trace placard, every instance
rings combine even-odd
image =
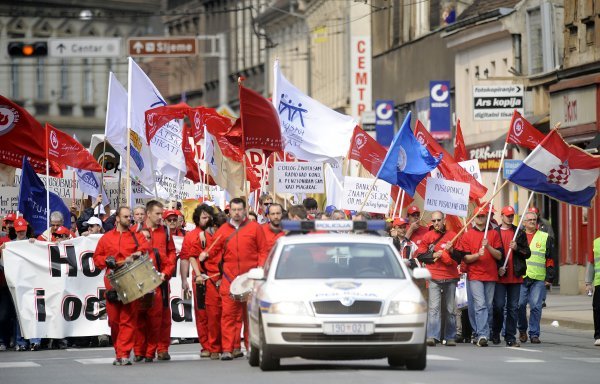
[[[19,189],[18,187],[0,187],[0,215],[6,215],[7,213],[14,212],[18,209],[18,205]]]
[[[483,184],[479,163],[477,159],[471,159],[473,160],[468,160],[457,163],[470,174],[481,184]],[[431,177],[436,178],[444,178],[440,171],[437,168],[430,172]]]
[[[391,188],[390,184],[382,180],[377,180],[370,194],[369,193],[374,180],[369,178],[365,178],[346,176],[344,179],[344,187],[342,201],[342,209],[360,211],[360,210],[372,213],[379,213],[386,214],[389,210],[389,205]],[[363,207],[367,195],[369,195],[367,200]]]
[[[275,191],[278,193],[324,193],[323,163],[317,162],[276,162],[274,175],[275,179]]]
[[[470,188],[470,184],[443,179],[433,178],[429,177],[427,181],[424,205],[424,209],[428,211],[440,211],[444,213],[462,217],[466,217],[468,213],[468,205]]]

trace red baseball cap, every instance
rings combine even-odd
[[[410,206],[407,210],[407,214],[410,215],[414,214],[415,213],[420,213],[420,209],[416,206]]]
[[[531,212],[537,214],[535,215],[539,215],[539,209],[535,207],[530,207],[527,211],[527,212]]]
[[[403,218],[399,217],[400,218],[395,218],[392,223],[393,228],[394,227],[397,226],[401,226],[409,224],[408,223],[408,221]]]
[[[14,222],[17,218],[15,214],[13,213],[8,213],[4,219],[4,222],[9,221]]]
[[[15,220],[14,225],[15,231],[19,232],[20,231],[26,231],[28,227],[28,223],[25,219],[21,218],[19,218]]]
[[[163,219],[167,219],[168,217],[173,215],[178,216],[178,212],[180,211],[174,210],[165,210],[163,213]]]
[[[57,235],[71,235],[71,231],[67,228],[63,226],[60,226],[55,233]]]
[[[514,215],[515,213],[515,211],[513,207],[511,206],[506,206],[502,208],[501,213],[503,215],[507,216]]]
[[[486,215],[489,213],[489,209],[490,205],[488,204],[484,204],[486,205],[482,205],[477,208],[476,208],[475,212],[477,212],[477,215]],[[496,212],[495,211],[495,209],[492,205],[492,213]]]

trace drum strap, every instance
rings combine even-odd
[[[224,273],[223,269],[223,265],[224,261],[223,259],[225,251],[225,249],[232,238],[240,232],[245,226],[249,221],[250,220],[245,220],[245,221],[241,223],[239,227],[225,239],[223,247],[223,253],[221,259],[219,263],[219,269],[221,273],[226,280],[231,283],[232,279]],[[238,256],[238,261],[239,259],[239,254]]]

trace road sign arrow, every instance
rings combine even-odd
[[[136,41],[133,46],[133,49],[139,54],[143,49],[144,45],[140,41]]]
[[[61,55],[66,48],[66,46],[65,45],[61,43],[61,45],[60,43],[57,47],[57,49],[60,51]]]

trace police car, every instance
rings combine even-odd
[[[413,279],[428,279],[432,276],[426,268],[418,268],[410,272],[393,245],[391,238],[369,234],[386,226],[384,221],[355,222],[349,221],[315,221],[311,222],[285,222],[281,224],[292,233],[279,239],[270,254],[264,268],[251,269],[247,276],[255,282],[248,304],[250,339],[249,364],[265,370],[279,369],[281,358],[294,357],[323,360],[346,360],[386,358],[391,367],[404,366],[410,370],[423,370],[426,366],[426,338],[427,304]],[[293,235],[295,231],[313,230],[312,233]]]

